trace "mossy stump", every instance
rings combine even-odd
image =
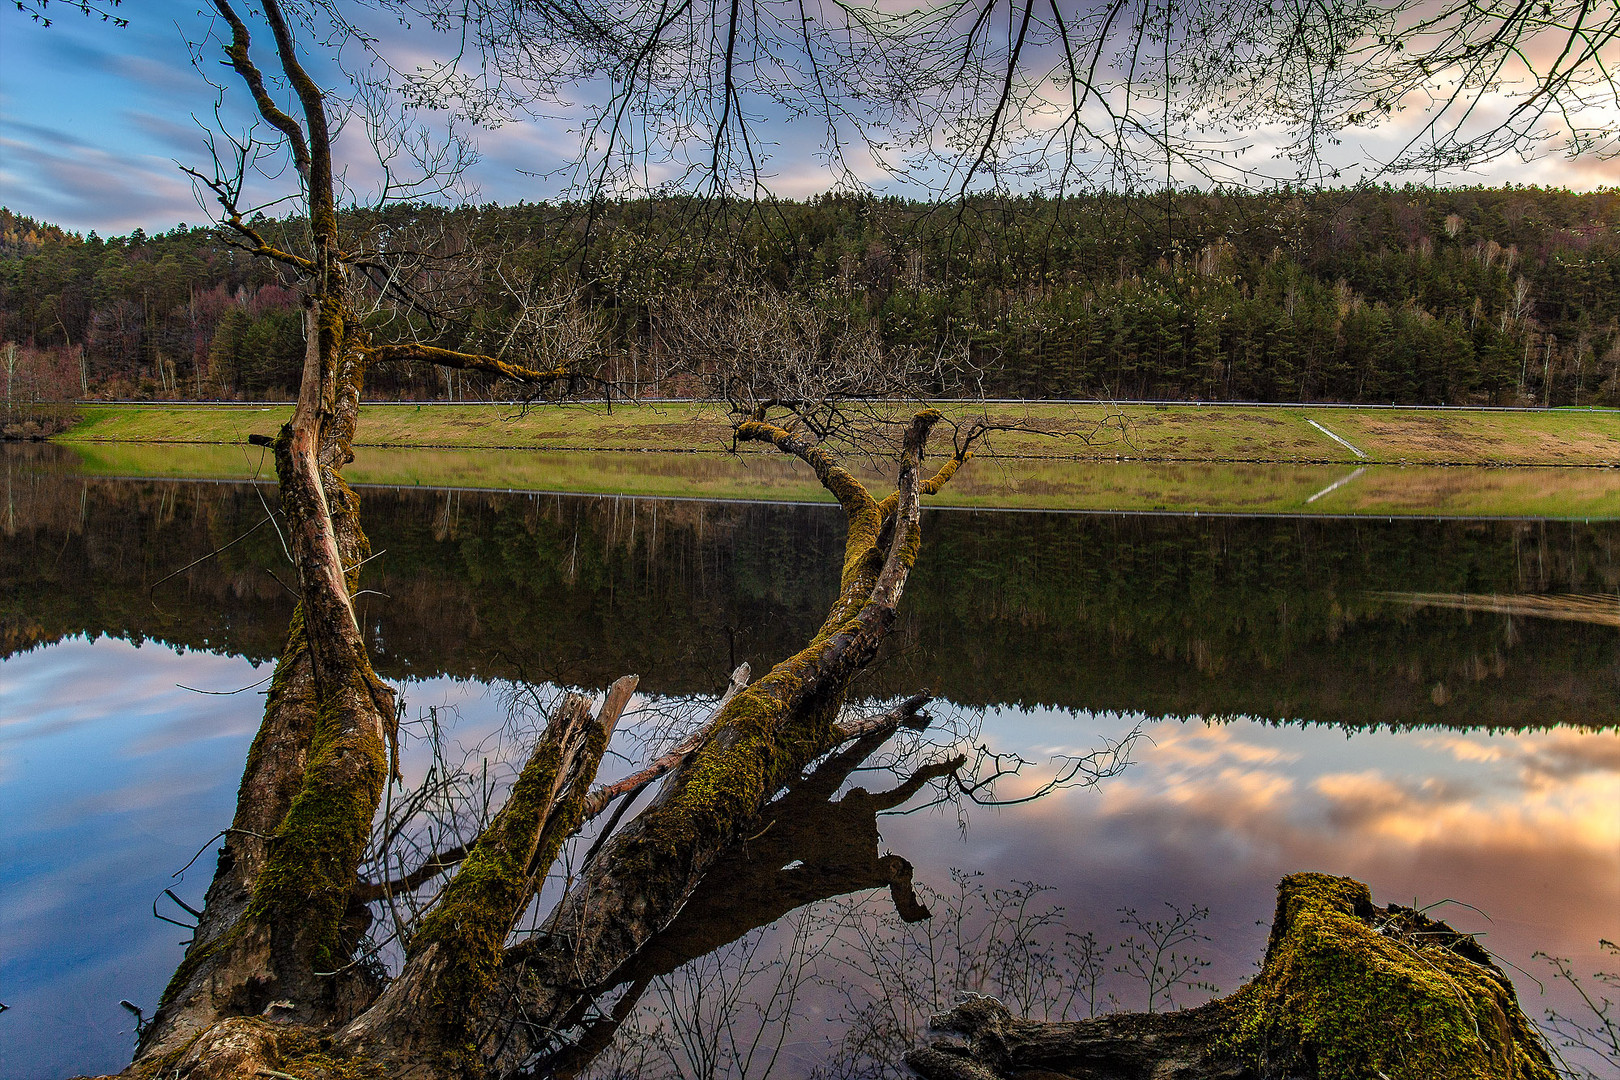
[[[1283,879],[1264,967],[1256,980],[1229,999],[1236,1016],[1234,1047],[1265,1076],[1306,1074],[1326,1080],[1357,1080],[1382,1074],[1394,1080],[1552,1080],[1558,1075],[1538,1032],[1521,1010],[1511,981],[1474,939],[1419,911],[1397,905],[1375,908],[1367,887],[1356,880],[1302,872]]]
[[[1282,880],[1270,941],[1260,975],[1231,996],[1185,1012],[1165,1014],[1120,1014],[1067,1024],[1019,1020],[993,999],[972,999],[932,1021],[933,1028],[959,1036],[913,1051],[906,1060],[925,1080],[979,1080],[1017,1076],[1199,1080],[1555,1080],[1559,1075],[1539,1033],[1523,1013],[1510,980],[1473,938],[1408,907],[1375,907],[1367,887],[1356,880],[1302,872]]]

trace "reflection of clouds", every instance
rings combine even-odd
[[[1422,746],[1444,752],[1461,762],[1509,764],[1517,768],[1526,787],[1536,787],[1551,782],[1560,782],[1588,773],[1620,773],[1620,738],[1610,733],[1589,733],[1557,728],[1557,730],[1523,733],[1508,743],[1475,733],[1447,733],[1423,736],[1419,741]]]
[[[1242,742],[1232,725],[1188,723],[1175,728],[1154,727],[1150,732],[1156,750],[1150,752],[1157,759],[1168,765],[1185,767],[1208,766],[1227,761],[1253,766],[1283,764],[1298,761],[1301,755],[1298,751]]]
[[[263,707],[263,697],[253,690],[237,695],[206,695],[180,688],[179,682],[205,689],[235,689],[258,680],[264,673],[241,659],[198,653],[181,656],[160,645],[135,646],[121,640],[105,639],[93,643],[78,639],[0,662],[7,684],[0,724],[10,742],[18,743],[58,737],[117,719],[126,738],[114,741],[121,755],[140,756],[190,744],[201,738],[236,736],[254,730]]]
[[[1435,749],[1448,753],[1457,760],[1463,762],[1484,763],[1501,761],[1507,749],[1501,745],[1477,738],[1467,733],[1448,732],[1439,734],[1425,734],[1415,737],[1418,744],[1426,748]]]
[[[970,840],[954,842],[904,820],[884,820],[884,841],[916,864],[920,881],[939,881],[949,865],[982,869],[994,879],[1035,878],[1057,887],[1075,928],[1109,932],[1115,908],[1127,904],[1146,910],[1166,900],[1211,905],[1215,980],[1228,990],[1249,973],[1263,946],[1276,884],[1286,873],[1312,869],[1366,880],[1379,903],[1455,899],[1476,906],[1490,917],[1451,907],[1440,913],[1465,930],[1483,932],[1486,946],[1513,963],[1534,970],[1533,951],[1544,950],[1598,966],[1597,939],[1616,936],[1620,898],[1620,735],[1566,730],[1499,734],[1437,731],[1361,732],[1240,722],[1218,726],[1167,721],[1150,726],[1133,768],[1090,792],[1065,792],[1033,804],[971,818]],[[1025,728],[1022,717],[1008,709],[988,718],[985,726],[1002,749],[1018,749],[1020,734],[1029,729],[1029,744],[1056,743],[1046,723]],[[1542,1008],[1535,983],[1518,980],[1533,1016]]]
[[[1450,844],[1460,838],[1489,839],[1492,844],[1531,847],[1553,841],[1611,856],[1620,850],[1620,787],[1613,777],[1582,775],[1562,784],[1492,784],[1488,791],[1431,778],[1398,780],[1372,772],[1353,774],[1332,774],[1319,778],[1313,786],[1330,806],[1330,817],[1340,826],[1369,838],[1409,845]]]
[[[1527,739],[1527,752],[1521,763],[1527,775],[1550,780],[1563,780],[1585,773],[1603,773],[1620,774],[1620,737],[1610,736],[1585,737],[1571,731],[1556,731]]]
[[[246,660],[105,639],[69,640],[0,661],[6,755],[0,787],[8,827],[0,835],[0,924],[6,928],[0,975],[7,987],[8,1040],[14,1041],[15,1058],[0,1065],[6,1075],[46,1077],[117,1069],[127,1062],[129,1017],[116,1004],[124,997],[150,1008],[181,953],[182,930],[151,918],[152,902],[169,886],[197,905],[214,866],[206,852],[217,830],[228,824],[241,764],[264,701],[254,694],[212,698],[176,688],[175,682],[222,688],[241,686],[257,677]],[[205,853],[181,880],[172,875],[201,848]]]

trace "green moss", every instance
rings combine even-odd
[[[134,1062],[123,1075],[132,1077],[136,1080],[157,1080],[161,1078],[173,1076],[179,1063],[195,1042],[198,1036],[194,1036],[180,1047],[156,1056]]]
[[[269,857],[257,880],[248,915],[273,927],[295,928],[317,970],[336,970],[348,961],[340,945],[340,924],[348,906],[355,871],[369,838],[373,816],[388,769],[383,740],[367,726],[346,723],[346,702],[371,700],[365,673],[356,671],[350,687],[329,692],[318,710],[305,781],[272,841]],[[360,755],[362,766],[355,772],[344,759]]]
[[[718,721],[716,734],[694,760],[684,784],[670,801],[644,813],[646,825],[632,847],[620,854],[630,866],[685,864],[691,852],[710,849],[734,836],[756,813],[768,795],[793,779],[806,763],[825,751],[833,742],[832,725],[842,705],[841,694],[822,701],[802,702],[802,691],[808,668],[818,660],[825,640],[850,625],[829,623],[808,647],[778,665],[732,700]],[[791,725],[781,721],[796,705],[800,707]]]
[[[620,854],[633,865],[684,864],[686,854],[727,841],[757,813],[767,796],[793,779],[808,762],[832,746],[832,725],[843,703],[842,680],[831,680],[838,688],[819,701],[805,701],[805,686],[831,638],[858,631],[886,557],[884,531],[897,518],[898,492],[877,503],[852,476],[832,463],[831,457],[816,447],[808,455],[819,476],[847,509],[848,525],[840,594],[813,640],[734,698],[717,722],[715,736],[693,761],[683,786],[669,802],[644,813],[645,827],[632,848]],[[921,527],[913,522],[902,539],[900,557],[906,567],[914,565],[921,543]],[[921,416],[939,418],[929,409]],[[793,724],[783,723],[793,713]]]
[[[413,959],[434,945],[442,951],[443,968],[435,983],[431,1015],[423,1019],[437,1026],[440,1035],[432,1043],[443,1048],[444,1065],[453,1070],[478,1060],[476,1046],[472,1041],[473,1017],[499,974],[506,938],[533,893],[535,875],[551,865],[565,840],[576,832],[582,820],[584,797],[607,743],[607,730],[590,719],[575,778],[566,791],[558,792],[562,740],[548,736],[526,764],[504,807],[476,842],[438,904],[422,922],[407,951]]]
[[[295,1030],[278,1040],[281,1058],[278,1070],[301,1080],[388,1080],[391,1074],[387,1067],[362,1057],[334,1054],[329,1037]]]
[[[434,944],[445,950],[451,964],[437,984],[435,1005],[442,1022],[454,1023],[465,1015],[469,1006],[492,985],[517,907],[528,899],[528,848],[536,831],[541,828],[558,768],[558,748],[552,743],[530,760],[494,822],[473,847],[433,911],[421,922],[407,953],[413,959]]]
[[[1538,1035],[1519,1007],[1510,981],[1473,939],[1406,907],[1374,908],[1366,885],[1347,879],[1309,873],[1292,875],[1281,882],[1276,916],[1263,970],[1253,983],[1231,998],[1235,1017],[1234,1049],[1267,1076],[1302,1074],[1325,1080],[1356,1080],[1383,1075],[1391,1080],[1555,1080],[1556,1074]]]

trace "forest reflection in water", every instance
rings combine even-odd
[[[925,511],[926,541],[888,658],[866,681],[872,696],[905,695],[922,684],[963,705],[1023,704],[1181,715],[1238,715],[1352,725],[1433,723],[1496,726],[1605,723],[1620,715],[1620,657],[1611,627],[1553,616],[1546,604],[1620,593],[1620,521],[1363,520]],[[384,677],[545,678],[600,687],[627,670],[640,673],[643,689],[672,694],[710,693],[742,659],[767,664],[796,650],[813,632],[836,586],[842,528],[834,507],[367,488],[363,508],[374,551],[361,604]],[[0,571],[10,586],[0,604],[0,646],[7,653],[72,634],[108,634],[266,659],[278,653],[293,599],[272,573],[284,558],[267,516],[270,488],[243,484],[96,480],[8,459]],[[1491,612],[1410,599],[1513,596],[1544,610]]]
[[[1261,955],[1275,881],[1290,870],[1319,869],[1369,880],[1380,899],[1466,900],[1491,916],[1445,911],[1508,960],[1544,976],[1531,953],[1542,948],[1590,967],[1620,905],[1620,745],[1611,730],[1620,686],[1613,628],[1597,623],[1379,601],[1365,592],[1600,596],[1616,592],[1615,526],[1532,523],[1213,521],[934,514],[898,649],[870,680],[874,697],[932,684],[951,701],[935,711],[1036,764],[998,792],[1012,798],[1051,774],[1053,756],[1085,754],[1146,725],[1131,768],[1094,789],[1067,790],[1016,808],[923,809],[940,785],[907,791],[908,774],[826,762],[712,883],[711,921],[681,920],[637,976],[646,986],[595,1071],[796,1075],[883,1060],[962,988],[999,994],[1032,1012],[1144,1006],[1151,989],[1128,971],[1140,924],[1208,908],[1186,948],[1210,964],[1187,975],[1232,990]],[[262,697],[203,697],[175,685],[230,691],[264,678],[288,616],[284,594],[263,570],[281,557],[267,527],[150,593],[151,583],[250,528],[264,513],[251,488],[14,477],[4,557],[4,755],[0,786],[10,821],[0,908],[7,930],[4,1072],[26,1078],[117,1066],[128,1047],[120,996],[149,1006],[178,955],[182,932],[150,917],[165,887],[195,904],[209,868],[169,878],[226,818]],[[798,639],[830,591],[837,522],[819,510],[371,492],[365,506],[378,558],[367,628],[416,715],[432,706],[461,754],[488,753],[507,720],[489,684],[524,673],[590,686],[635,669],[651,702],[716,692],[734,659],[765,664]],[[1184,719],[1219,712],[1249,714],[1223,724]],[[913,866],[908,897],[897,860]]]

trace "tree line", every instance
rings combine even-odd
[[[488,272],[455,286],[476,291],[453,324],[412,327],[418,340],[499,351],[499,334],[541,290],[549,317],[594,340],[590,365],[635,393],[691,393],[660,354],[678,346],[675,297],[704,298],[738,285],[781,292],[877,334],[888,349],[952,353],[984,391],[995,396],[1523,405],[1620,405],[1620,192],[1574,193],[1533,188],[1445,189],[1407,188],[970,200],[947,206],[851,194],[705,211],[684,197],[592,205],[405,206],[345,212],[359,236],[431,235],[433,247],[475,257]],[[273,264],[249,256],[215,228],[182,225],[159,235],[83,236],[0,209],[0,339],[7,343],[7,398],[284,399],[295,393],[305,347],[298,293]],[[489,376],[381,362],[368,377],[368,396],[471,400],[503,392]],[[299,235],[302,221],[262,222],[268,234]]]

